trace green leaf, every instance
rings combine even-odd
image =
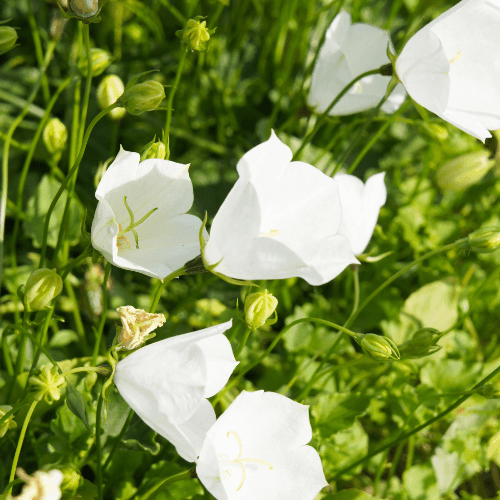
[[[363,491],[355,489],[347,489],[324,496],[324,500],[373,500],[378,497],[374,497]]]
[[[135,414],[132,419],[122,441],[124,445],[131,449],[136,450],[138,449],[146,451],[156,456],[160,450],[160,446],[155,439],[157,434]]]
[[[440,496],[434,472],[432,468],[428,465],[416,465],[405,471],[403,475],[403,484],[410,500],[438,500]]]
[[[89,433],[91,433],[91,431],[88,420],[88,412],[85,400],[78,390],[70,383],[67,380],[67,388],[66,386],[67,396],[66,402],[70,411],[83,422]]]
[[[59,348],[64,347],[68,345],[73,342],[78,341],[79,338],[76,332],[72,330],[66,329],[58,331],[53,335],[48,344],[49,348]]]

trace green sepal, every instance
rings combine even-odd
[[[82,219],[81,226],[81,233],[84,239],[88,241],[90,244],[91,240],[91,233],[89,233],[86,229],[86,224],[87,212],[88,212],[86,207],[84,210],[84,215]]]
[[[430,116],[427,110],[412,99],[412,102],[419,113],[424,120],[427,121],[430,119]]]
[[[85,400],[80,392],[66,379],[66,392],[67,394],[66,403],[70,411],[83,422],[89,433],[91,433],[91,431],[88,420],[88,412]]]
[[[395,251],[392,250],[387,252],[386,252],[377,256],[371,256],[368,254],[361,254],[356,256],[356,257],[360,262],[373,263],[379,262],[381,260],[390,255]]]
[[[264,325],[267,326],[271,326],[275,324],[278,320],[278,315],[276,309],[274,312],[274,316],[273,318],[269,318],[265,321]]]
[[[95,23],[99,23],[102,19],[98,15],[102,9],[102,5],[98,10],[95,15],[88,17],[81,17],[77,15],[72,12],[65,11],[65,10],[58,0],[57,5],[63,18],[68,19],[75,19],[81,21],[85,24]],[[102,0],[104,4],[106,0]]]
[[[124,93],[134,85],[135,85],[138,79],[150,73],[159,71],[158,69],[154,69],[144,72],[138,73],[132,76],[127,83],[125,88],[125,92]]]
[[[101,253],[99,252],[94,248],[93,247],[92,256],[92,263],[95,264],[103,257]]]

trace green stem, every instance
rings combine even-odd
[[[26,343],[26,337],[23,332],[21,334],[20,343],[19,343],[16,362],[15,369],[15,378],[24,370],[25,359]],[[26,329],[28,328],[28,322],[30,314],[25,308],[23,315],[23,321],[22,319],[23,328]]]
[[[320,127],[327,118],[329,113],[333,108],[351,88],[356,82],[368,76],[376,74],[380,74],[380,69],[378,68],[373,70],[368,71],[356,77],[344,87],[340,93],[335,98],[328,107],[319,117],[313,129],[304,139],[300,147],[293,157],[293,160],[298,160],[303,150],[311,141],[318,131]]]
[[[147,492],[140,496],[139,500],[146,500],[156,493],[161,489],[175,482],[183,480],[192,479],[196,477],[196,468],[190,469],[167,478],[156,485],[150,488]]]
[[[377,469],[373,484],[373,496],[376,497],[378,492],[378,489],[381,477],[385,468],[389,451],[387,449],[383,456]]]
[[[249,328],[247,328],[245,333],[237,349],[234,353],[234,357],[237,358],[241,353],[247,342],[251,332],[253,331]]]
[[[16,449],[12,465],[9,481],[10,484],[14,479],[20,454],[23,443],[29,422],[34,411],[39,401],[35,399],[32,403],[28,411],[23,424]],[[11,488],[7,488],[4,498],[8,497]]]
[[[168,98],[166,119],[165,128],[163,135],[163,143],[168,144],[167,155],[165,159],[169,160],[170,148],[170,140],[169,136],[172,117],[172,107],[174,98],[182,73],[183,68],[186,58],[187,54],[187,50],[183,47],[181,49],[181,56],[179,61],[175,78],[172,88],[170,90]]]
[[[6,420],[12,415],[14,414],[23,407],[26,406],[28,400],[32,398],[32,395],[27,396],[25,399],[18,403],[10,410],[3,415],[4,416],[0,418],[0,428]]]
[[[40,263],[38,268],[42,268],[45,262],[47,243],[49,225],[51,216],[57,203],[73,176],[77,171],[85,151],[86,146],[91,132],[100,119],[104,117],[111,110],[119,105],[115,103],[101,111],[92,121],[89,125],[84,136],[82,145],[78,156],[75,163],[66,176],[50,205],[45,217]]]
[[[381,497],[385,498],[387,497],[387,493],[390,487],[391,480],[395,473],[400,460],[402,451],[406,441],[401,441],[397,446],[389,473],[385,483],[384,493]],[[375,492],[374,495],[375,497]]]
[[[80,255],[69,262],[63,269],[63,271],[61,275],[62,280],[64,281],[73,268],[84,261],[89,257],[92,255],[92,248],[93,247],[89,246]]]
[[[112,458],[123,438],[127,430],[131,420],[134,414],[134,410],[130,410],[129,414],[119,434],[116,438],[112,448],[110,452],[102,469],[105,472],[111,463]]]
[[[152,301],[149,312],[151,313],[155,313],[158,303],[161,297],[163,291],[166,285],[175,278],[184,275],[185,268],[184,266],[179,269],[173,272],[167,276],[159,282]]]
[[[411,468],[413,464],[414,451],[415,447],[415,437],[411,436],[408,440],[407,458],[406,459],[405,470],[407,470]]]
[[[458,407],[470,397],[474,393],[475,389],[488,382],[498,374],[500,373],[500,364],[497,368],[479,382],[470,390],[447,408],[434,417],[428,420],[422,424],[407,432],[398,436],[397,438],[375,449],[360,459],[336,472],[330,481],[334,481],[350,470],[362,464],[371,457],[375,456],[381,452],[398,444],[402,441],[406,441],[406,440],[420,431],[438,421]]]
[[[98,493],[98,500],[102,500],[103,496],[102,479],[102,459],[101,436],[102,412],[103,401],[104,401],[102,390],[99,396],[96,411],[96,466],[96,478]]]
[[[92,77],[92,58],[90,42],[89,24],[82,24],[83,38],[86,53],[87,61],[87,72],[85,84],[84,95],[82,104],[81,109],[80,126],[78,146],[80,148],[82,144],[83,138],[83,131],[85,130],[87,113],[91,87]]]
[[[108,305],[107,284],[108,280],[111,270],[111,263],[107,262],[105,267],[104,278],[102,288],[102,296],[103,308],[102,313],[96,334],[96,338],[93,353],[92,361],[92,365],[96,364],[101,342],[102,335],[104,328],[106,320]]]

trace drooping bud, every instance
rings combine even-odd
[[[477,389],[477,393],[488,399],[500,399],[500,384],[498,383],[488,383],[481,386]]]
[[[69,466],[61,467],[60,470],[63,475],[63,479],[61,485],[61,492],[71,496],[75,495],[76,491],[83,483],[83,479],[81,475],[73,468]]]
[[[7,418],[0,426],[0,438],[1,438],[6,434],[9,429],[17,428],[17,424],[14,420],[14,414],[13,414]],[[0,408],[0,418],[1,418],[12,409],[12,406],[6,405],[1,405]]]
[[[48,472],[38,471],[31,477],[25,473],[24,469],[18,468],[16,471],[18,477],[27,483],[23,488],[20,495],[12,498],[12,500],[39,500],[60,499],[62,495],[60,487],[63,480],[63,473],[56,469],[51,470]]]
[[[215,29],[208,29],[206,26],[206,21],[200,21],[205,18],[202,16],[196,16],[195,18],[187,21],[185,29],[176,31],[176,34],[188,48],[198,51],[203,52],[207,50],[209,45],[210,37],[215,31]]]
[[[70,8],[73,13],[79,17],[86,18],[91,17],[97,14],[99,10],[99,0],[70,0]]]
[[[101,81],[97,89],[97,97],[100,108],[105,109],[116,102],[124,92],[125,88],[123,83],[119,76],[112,74],[104,77]],[[125,117],[126,111],[123,107],[112,109],[108,114],[113,120],[118,121]]]
[[[156,314],[148,313],[143,310],[135,308],[131,306],[122,306],[117,309],[122,325],[122,327],[118,335],[119,348],[127,350],[135,349],[139,347],[147,340],[156,334],[149,335],[151,332],[164,324],[166,320],[164,314]]]
[[[12,49],[16,44],[18,37],[16,30],[14,28],[7,26],[0,26],[0,55],[5,53]]]
[[[36,393],[35,398],[39,401],[43,398],[49,404],[59,400],[61,396],[61,390],[65,384],[65,378],[60,374],[55,366],[45,365],[37,376],[33,376],[29,378],[29,382],[35,389]]]
[[[400,360],[400,354],[397,345],[390,338],[370,333],[365,335],[358,334],[355,339],[361,347],[364,353],[373,359],[378,361],[389,360]]]
[[[490,151],[484,150],[465,154],[459,156],[450,160],[442,165],[436,172],[436,181],[439,187],[443,189],[449,189],[455,191],[461,191],[475,184],[481,180],[495,164],[495,160],[489,160]]]
[[[167,149],[165,145],[162,141],[154,141],[149,143],[141,154],[140,159],[141,162],[147,159],[164,159],[167,155]]]
[[[269,318],[274,314],[278,304],[278,300],[270,293],[266,290],[265,291],[249,294],[246,298],[244,307],[245,321],[247,325],[251,330],[255,330],[265,325],[273,324],[277,321],[277,317],[270,320]]]
[[[471,250],[477,253],[489,253],[494,251],[500,247],[500,226],[491,226],[482,228],[473,232],[468,235],[468,243],[470,250]]]
[[[113,58],[110,53],[102,49],[96,48],[91,48],[92,70],[92,78],[101,75],[104,71],[111,63]],[[87,56],[83,56],[80,60],[78,64],[78,68],[83,76],[87,77],[88,65]]]
[[[68,132],[66,126],[57,118],[51,118],[43,130],[43,142],[48,152],[53,158],[56,163],[58,162],[67,143],[68,137]]]
[[[124,108],[132,115],[140,115],[145,112],[154,110],[158,108],[165,97],[165,94],[163,85],[157,81],[151,80],[145,82],[133,85],[126,89],[124,93],[119,99],[119,101]]]
[[[437,346],[437,342],[444,334],[433,328],[423,328],[414,333],[411,339],[399,346],[399,350],[403,358],[412,358],[417,359],[434,353],[441,349],[441,346]]]
[[[43,267],[32,272],[24,288],[24,303],[28,311],[35,311],[43,309],[46,306],[56,297],[61,293],[63,286],[63,282],[61,278],[54,269],[52,270]]]

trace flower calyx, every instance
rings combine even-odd
[[[42,398],[49,404],[59,400],[61,396],[61,391],[64,387],[66,383],[65,377],[59,373],[57,367],[48,365],[44,365],[37,376],[33,376],[29,378],[30,385],[34,387],[36,392],[35,397],[39,402]]]
[[[136,80],[147,74],[158,70],[153,70],[134,75],[127,84],[124,92],[117,101],[121,107],[124,107],[131,115],[140,115],[145,112],[160,109],[168,109],[161,105],[162,101],[166,97],[163,84],[155,80],[149,80],[138,84]]]
[[[356,334],[353,338],[360,346],[365,354],[377,361],[382,361],[399,360],[401,356],[398,347],[391,338],[370,333],[368,334]]]
[[[146,145],[141,153],[140,160],[141,162],[147,159],[166,159],[168,156],[167,146],[160,140],[156,141],[156,135],[151,142]]]
[[[7,26],[0,26],[0,56],[1,55],[11,50],[18,45],[16,43],[18,36],[16,31],[14,28]],[[1,25],[6,23],[10,21],[0,22]]]
[[[210,41],[210,36],[214,34],[217,28],[212,29],[208,29],[204,20],[207,17],[201,16],[197,16],[193,19],[188,20],[184,29],[176,31],[176,36],[181,39],[188,49],[203,52],[207,51]]]
[[[446,333],[433,328],[423,328],[414,333],[411,339],[399,346],[399,350],[403,358],[418,359],[434,353],[440,350],[441,346],[437,345],[438,340]]]
[[[62,278],[58,275],[55,269],[40,268],[32,272],[25,285],[21,291],[23,303],[27,311],[38,311],[43,309],[55,298],[62,292],[63,284]]]
[[[276,311],[278,301],[276,297],[266,289],[264,291],[253,293],[246,296],[244,303],[244,314],[245,322],[249,328],[253,331],[265,326],[270,326],[276,323],[278,319]]]
[[[487,227],[481,228],[469,234],[467,238],[469,249],[477,253],[491,253],[500,247],[500,226],[489,226]]]

